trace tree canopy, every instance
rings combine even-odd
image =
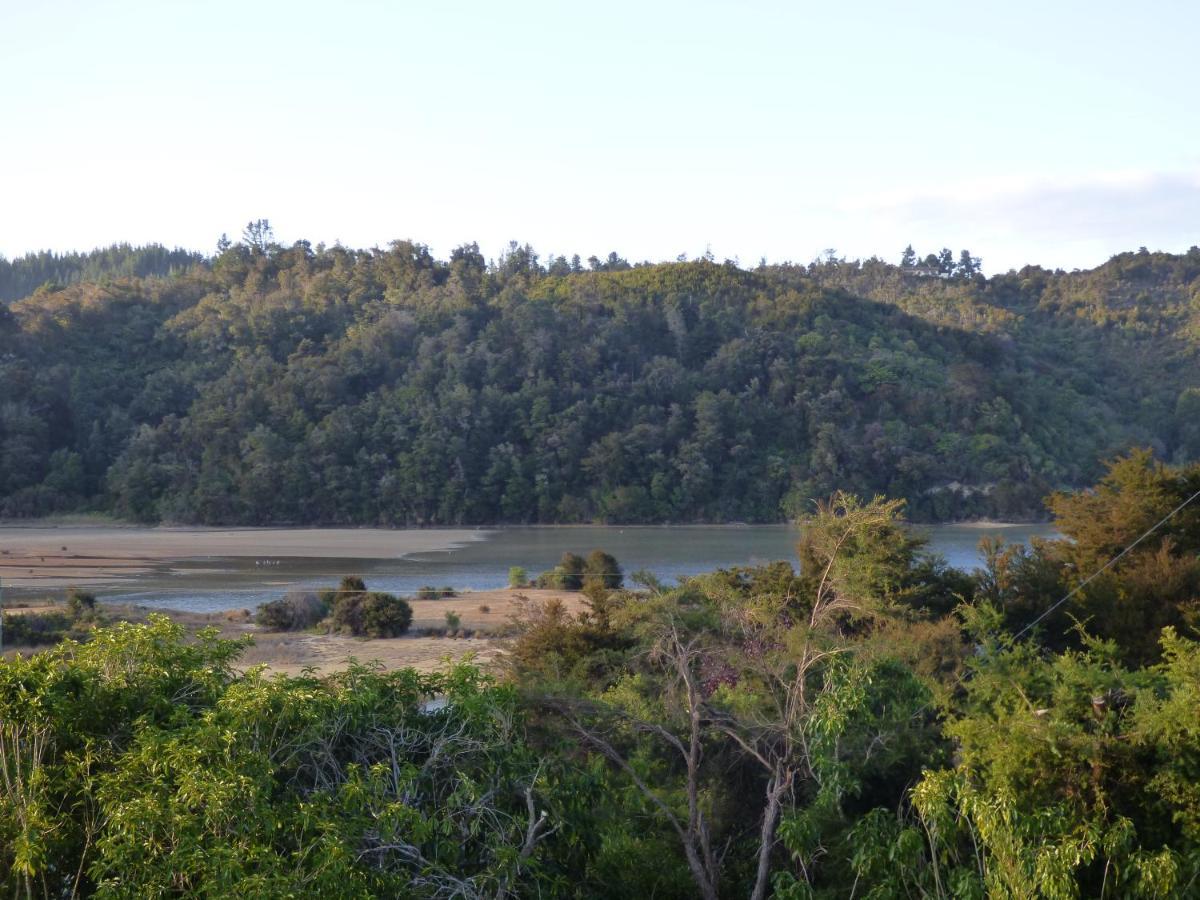
[[[1200,409],[1200,249],[1182,255],[1127,253],[1092,271],[1065,273],[1033,268],[985,278],[968,251],[936,271],[906,255],[898,266],[875,259],[745,268],[708,259],[636,266],[617,256],[545,260],[516,244],[491,264],[470,244],[439,261],[422,245],[404,241],[370,250],[278,244],[262,219],[213,257],[146,270],[128,259],[162,257],[161,248],[117,252],[111,264],[90,256],[65,276],[5,308],[0,328],[0,515],[28,516],[92,508],[143,521],[426,525],[499,522],[782,521],[836,490],[904,497],[912,519],[1039,518],[1050,490],[1082,486],[1101,474],[1101,460],[1132,446],[1150,446],[1161,459],[1182,463],[1200,454],[1196,412]],[[33,272],[36,259],[4,264]]]

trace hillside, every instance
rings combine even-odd
[[[177,248],[172,250],[157,244],[134,248],[128,244],[118,244],[86,253],[57,254],[47,251],[29,255],[10,261],[0,257],[0,303],[20,299],[43,287],[53,288],[81,282],[130,277],[167,277],[204,263],[202,254]]]
[[[144,521],[424,525],[501,522],[777,521],[836,488],[906,497],[912,518],[1039,517],[1048,490],[1093,482],[1103,458],[1140,444],[1175,462],[1200,457],[1200,249],[1184,255],[1127,253],[1092,271],[1067,273],[1033,269],[993,277],[891,265],[877,260],[744,269],[707,260],[631,267],[621,259],[543,262],[517,245],[492,266],[470,245],[443,262],[408,241],[370,252],[298,244],[286,249],[269,243],[232,245],[214,258],[140,277],[121,277],[120,268],[74,283],[44,286],[0,312],[0,516],[26,516],[93,508]]]

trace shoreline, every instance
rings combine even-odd
[[[755,522],[736,521],[722,522],[600,523],[596,522],[552,523],[499,523],[415,526],[343,525],[224,525],[162,524],[151,525],[117,520],[74,518],[60,519],[53,517],[44,519],[0,519],[0,536],[5,531],[35,530],[94,530],[107,529],[161,533],[202,534],[217,532],[240,533],[276,532],[283,533],[312,532],[372,532],[396,534],[434,534],[448,532],[484,532],[535,529],[636,529],[651,530],[669,528],[708,529],[729,528],[798,527],[795,521]],[[962,527],[983,528],[992,527],[1001,528],[1024,527],[1053,524],[1049,517],[1004,521],[989,519],[964,519],[924,522],[904,520],[903,524],[913,528]]]
[[[174,574],[179,563],[218,559],[247,560],[299,558],[399,560],[422,554],[453,551],[488,538],[480,530],[396,531],[377,529],[242,529],[178,528],[96,525],[48,526],[29,525],[0,529],[0,577],[8,587],[19,589],[43,587],[51,589],[73,586],[88,587],[118,583],[150,574]]]
[[[415,529],[162,526],[38,520],[24,523],[0,522],[0,576],[3,586],[23,593],[40,589],[57,591],[74,586],[93,590],[201,574],[228,575],[236,582],[254,573],[258,581],[292,567],[287,561],[324,560],[333,567],[340,561],[395,562],[449,555],[514,533],[592,533],[589,539],[603,544],[603,534],[633,533],[633,540],[670,531],[706,534],[719,541],[721,533],[745,535],[757,529],[792,537],[799,531],[794,524],[754,525],[746,523],[667,525],[517,525],[470,528],[423,528]],[[945,525],[911,525],[917,531],[941,528],[960,529],[966,538],[992,530],[1000,535],[1029,524],[976,520]],[[269,567],[256,574],[259,563]]]

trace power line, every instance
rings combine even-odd
[[[1200,496],[1200,489],[1182,502],[1163,518],[1122,550],[1073,589],[1048,608],[1014,635],[1014,640],[1020,639],[1023,635],[1068,601],[1132,550]]]

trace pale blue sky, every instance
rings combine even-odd
[[[0,78],[5,98],[0,135],[0,254],[156,241],[210,251],[221,231],[235,235],[249,218],[269,217],[280,239],[367,246],[405,237],[428,243],[440,255],[471,239],[492,256],[510,239],[531,242],[540,252],[659,259],[711,251],[721,258],[807,261],[831,246],[842,255],[895,257],[910,240],[921,251],[967,247],[992,271],[1031,262],[1068,268],[1098,264],[1114,251],[1142,246],[1180,251],[1200,240],[1200,4],[1192,2],[701,2],[253,2],[0,0]]]

